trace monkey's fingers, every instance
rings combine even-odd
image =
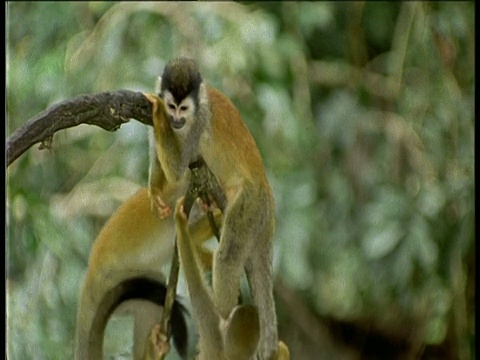
[[[176,203],[175,213],[175,217],[177,221],[183,224],[186,224],[188,220],[187,214],[186,214],[184,206],[185,197],[183,196],[179,198]]]
[[[155,95],[150,93],[143,93],[144,95],[147,99],[153,106],[153,112],[154,114],[158,105],[158,96]]]
[[[165,203],[160,195],[153,195],[152,198],[152,205],[158,214],[161,220],[167,217],[172,213],[172,209],[169,205]]]
[[[168,354],[170,350],[170,345],[168,341],[168,337],[164,334],[161,331],[160,325],[156,324],[152,329],[149,337],[146,352],[143,360],[160,360],[164,358]]]

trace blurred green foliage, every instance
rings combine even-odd
[[[474,357],[474,3],[351,3],[305,2],[225,4],[217,3],[8,2],[7,9],[7,136],[36,114],[57,102],[79,94],[121,89],[150,91],[168,59],[185,54],[199,61],[205,79],[234,100],[259,145],[276,199],[277,218],[275,268],[280,280],[302,300],[294,306],[280,291],[277,295],[280,335],[289,344],[293,359],[325,358],[368,358],[360,347],[349,357],[333,334],[322,336],[305,330],[316,324],[328,329],[328,318],[361,325],[406,341],[409,346],[405,358],[429,358],[424,346],[441,349],[438,358],[469,359]],[[9,359],[65,359],[71,357],[78,294],[93,239],[114,209],[140,186],[146,186],[148,169],[147,128],[133,121],[114,133],[84,125],[55,134],[52,152],[32,148],[7,169],[7,327]],[[299,324],[302,306],[316,315]],[[328,340],[333,347],[321,347]]]

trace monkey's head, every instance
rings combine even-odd
[[[163,99],[165,103],[165,107],[171,126],[175,130],[182,129],[188,121],[193,121],[195,113],[198,107],[199,101],[199,92],[202,80],[197,64],[193,60],[186,58],[176,58],[168,63],[165,67],[161,80],[161,91],[160,95]]]

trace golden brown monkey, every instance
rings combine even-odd
[[[96,360],[103,359],[103,336],[107,320],[118,305],[130,299],[146,300],[159,305],[163,305],[165,294],[164,277],[161,271],[162,266],[171,262],[175,233],[173,217],[161,219],[151,208],[151,202],[147,189],[142,189],[124,203],[112,216],[101,231],[92,248],[77,315],[75,352],[75,360]],[[175,344],[181,355],[186,354],[186,326],[182,311],[182,306],[175,302],[172,315],[172,332]],[[151,328],[155,322],[160,320],[160,314],[155,311],[149,318],[148,312],[153,310],[146,309],[148,322],[135,323],[135,359],[140,359],[143,355],[145,344]],[[191,226],[190,230],[196,244],[200,248],[202,243],[211,237],[212,233],[208,220],[204,217]],[[201,255],[205,264],[212,261],[206,250],[202,250]],[[141,308],[146,305],[139,304]]]
[[[270,359],[285,347],[278,344],[275,306],[273,297],[272,242],[274,227],[274,201],[260,154],[253,138],[242,120],[238,111],[226,96],[205,84],[194,60],[179,58],[167,63],[161,79],[159,97],[146,94],[153,105],[154,135],[152,147],[157,156],[152,157],[150,183],[153,205],[160,214],[170,214],[172,203],[167,201],[161,190],[164,183],[175,183],[188,177],[188,165],[202,157],[218,181],[227,199],[227,205],[224,213],[219,246],[214,255],[213,268],[213,303],[221,318],[225,320],[229,318],[236,304],[239,293],[241,274],[246,271],[254,304],[258,311],[260,326],[260,337],[259,354],[261,359]],[[203,322],[202,314],[198,313],[197,322]],[[181,263],[183,268],[192,265]]]

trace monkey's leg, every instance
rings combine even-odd
[[[223,348],[223,342],[219,327],[220,323],[220,317],[215,308],[211,295],[203,278],[203,274],[199,268],[192,238],[188,226],[187,216],[184,211],[183,203],[184,199],[180,198],[177,202],[175,210],[175,220],[177,236],[177,242],[180,260],[187,284],[197,328],[200,336],[199,342],[200,354],[200,359],[220,359]]]
[[[247,198],[246,193],[252,193],[243,189],[238,195],[227,207],[225,212],[224,221],[220,238],[220,243],[215,253],[212,273],[213,277],[213,291],[215,304],[222,318],[226,320],[237,303],[238,296],[240,292],[240,279],[244,270],[245,262],[249,255],[256,240],[253,235],[252,228],[256,228],[259,221],[258,215],[254,209],[249,208],[250,203]]]
[[[260,341],[258,353],[261,359],[269,359],[276,350],[278,341],[275,305],[273,295],[272,244],[270,238],[265,238],[264,234],[264,240],[260,237],[257,245],[246,262],[246,272],[250,287],[253,302],[256,306],[259,312],[260,330]]]

